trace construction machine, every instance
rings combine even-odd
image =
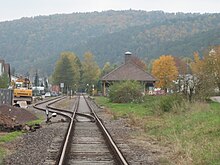
[[[30,80],[27,78],[19,77],[21,78],[19,78],[14,82],[13,83],[14,99],[13,97],[14,103],[17,103],[19,101],[25,101],[28,103],[26,104],[31,104],[32,100],[32,88]]]

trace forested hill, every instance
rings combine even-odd
[[[81,58],[85,52],[89,51],[94,54],[97,62],[102,67],[104,63],[108,61],[112,63],[119,63],[123,62],[123,55],[125,51],[130,51],[142,58],[150,60],[164,54],[171,54],[175,56],[192,56],[193,51],[200,51],[212,45],[220,44],[220,14],[203,14],[165,13],[161,11],[156,11],[148,12],[142,11],[128,10],[126,11],[111,11],[84,13],[60,14],[45,16],[40,16],[32,18],[24,18],[17,20],[5,22],[0,22],[0,58],[3,58],[15,68],[16,72],[23,73],[39,70],[45,72],[49,75],[53,71],[54,65],[59,56],[62,51],[71,51]]]

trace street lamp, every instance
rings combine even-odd
[[[94,97],[94,83],[92,86],[92,94]]]
[[[89,86],[89,84],[86,84],[86,92],[88,92]]]

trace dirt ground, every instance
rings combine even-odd
[[[38,118],[30,112],[28,110],[16,107],[14,107],[10,105],[2,104],[4,105],[0,105],[0,125],[4,125],[10,127],[12,127],[18,125],[22,125],[27,122],[30,121],[35,120]]]

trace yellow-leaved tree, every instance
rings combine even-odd
[[[167,90],[173,83],[177,78],[178,74],[178,70],[175,63],[174,58],[170,55],[163,55],[158,59],[157,59],[153,62],[152,69],[152,74],[156,77],[158,81],[156,83],[156,87],[157,87]]]
[[[193,56],[194,54],[194,60],[191,64],[192,73],[197,76],[202,75],[200,74],[205,74],[203,72],[204,66],[204,62],[201,58],[200,60],[199,53],[198,52],[194,52]]]
[[[90,89],[91,87],[92,86],[96,86],[100,76],[101,72],[99,67],[94,58],[94,55],[92,53],[88,52],[87,51],[84,55],[84,58],[82,62],[82,84],[85,88],[88,84]]]
[[[208,75],[210,76],[209,78],[213,80],[214,84],[214,86],[218,88],[219,90],[220,88],[220,45],[213,47],[204,57],[204,61],[205,65],[204,63],[205,70],[206,70]]]
[[[194,54],[194,60],[191,64],[192,73],[195,78],[196,81],[194,82],[195,86],[195,93],[197,98],[202,99],[206,99],[206,98],[211,96],[214,90],[218,85],[218,80],[220,72],[220,69],[218,69],[220,64],[220,58],[218,59],[217,47],[215,51],[215,49],[210,50],[212,51],[207,51],[200,59],[199,54],[200,53],[196,52]]]

